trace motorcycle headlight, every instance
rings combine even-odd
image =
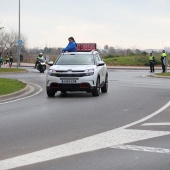
[[[90,76],[94,74],[94,69],[89,69],[85,70],[85,72],[86,76]]]

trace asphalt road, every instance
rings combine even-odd
[[[0,170],[10,169],[25,170],[106,170],[170,170],[170,128],[170,83],[169,79],[155,78],[145,77],[150,73],[145,70],[109,70],[109,90],[107,94],[102,94],[98,97],[92,97],[92,95],[87,93],[70,93],[63,95],[58,92],[54,98],[48,98],[45,89],[45,74],[41,74],[36,70],[29,68],[29,73],[13,74],[8,74],[0,75],[0,77],[15,78],[26,82],[35,84],[43,89],[40,93],[24,99],[11,102],[0,103]]]

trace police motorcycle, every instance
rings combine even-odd
[[[38,67],[36,67],[39,72],[40,70],[40,73],[44,73],[44,72],[46,69],[46,60],[44,58],[38,59],[37,63],[38,61],[37,66]]]

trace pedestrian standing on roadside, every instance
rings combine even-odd
[[[149,57],[150,71],[150,72],[154,72],[155,70],[154,69],[154,65],[155,59],[152,53],[150,53]]]
[[[0,68],[2,64],[3,66],[3,57],[0,51]]]
[[[167,56],[165,52],[165,50],[163,50],[162,53],[161,58],[162,68],[162,72],[165,73],[166,62],[166,58]]]
[[[8,51],[5,57],[5,64],[9,63],[9,54]]]
[[[9,57],[9,65],[11,68],[13,61],[13,56],[12,52],[10,52]]]

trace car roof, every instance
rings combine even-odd
[[[63,54],[98,54],[98,51],[91,51],[89,52],[66,52]]]

